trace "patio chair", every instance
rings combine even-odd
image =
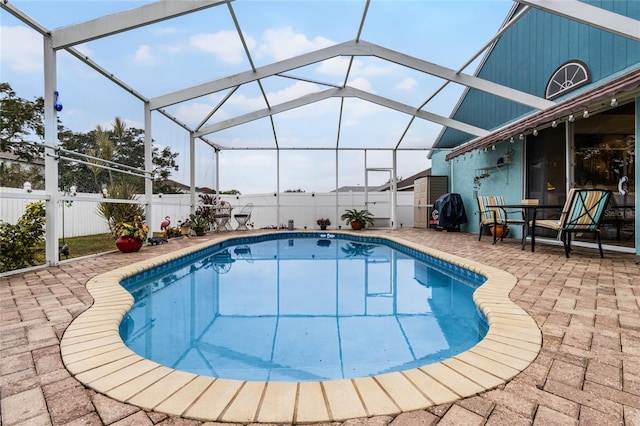
[[[537,228],[543,228],[552,230],[558,232],[557,238],[563,242],[566,257],[569,258],[569,254],[571,250],[571,233],[585,233],[594,232],[598,245],[601,259],[604,257],[601,243],[600,232],[600,228],[607,206],[612,194],[610,190],[586,189],[574,189],[570,190],[559,219],[547,219],[537,220],[537,213],[540,211],[535,209],[533,219],[531,222],[532,244],[532,251],[535,251],[535,236]]]
[[[247,224],[250,220],[253,207],[253,203],[249,203],[242,207],[239,213],[233,215],[238,224],[236,230],[247,230]]]
[[[230,227],[231,213],[233,208],[230,204],[225,201],[221,201],[220,205],[217,207],[213,216],[216,224],[216,232],[220,232],[231,229]]]
[[[512,211],[508,211],[503,208],[494,207],[490,208],[486,206],[505,205],[503,196],[478,196],[477,199],[479,210],[480,219],[479,230],[479,241],[481,240],[482,234],[486,227],[493,227],[493,241],[495,245],[498,238],[497,225],[508,226],[510,225],[522,227],[522,249],[524,249],[526,239],[525,228],[526,222],[522,210]],[[520,214],[519,218],[509,217],[509,214]],[[500,240],[504,239],[505,233],[500,234]]]

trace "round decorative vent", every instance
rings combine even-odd
[[[566,92],[574,89],[590,82],[590,74],[586,64],[576,60],[571,60],[562,65],[554,72],[547,85],[545,93],[545,99],[552,99]]]

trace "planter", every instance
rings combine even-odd
[[[203,228],[194,228],[194,233],[195,231],[196,236],[201,236],[205,235],[205,229]]]
[[[133,238],[125,237],[120,237],[116,239],[116,245],[119,250],[123,253],[130,253],[139,251],[143,244],[143,242]]]
[[[494,236],[494,233],[496,238],[502,238],[506,237],[509,233],[509,229],[507,226],[503,225],[496,225],[495,230],[493,225],[491,226],[490,227],[491,235]]]
[[[320,228],[322,230],[326,230],[327,228],[327,226],[325,225],[321,225]]]
[[[358,221],[352,221],[351,223],[350,221],[351,228],[354,230],[361,230],[362,228],[362,222]]]
[[[181,234],[184,236],[189,236],[191,231],[190,226],[183,226],[179,229],[181,229]]]

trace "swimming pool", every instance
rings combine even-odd
[[[138,354],[169,367],[202,375],[252,381],[316,381],[362,377],[414,368],[453,357],[477,344],[486,335],[486,321],[473,302],[472,292],[486,280],[483,276],[381,239],[321,233],[290,233],[266,236],[235,238],[187,257],[150,270],[125,280],[122,285],[135,296],[135,304],[120,326],[124,342]]]
[[[517,282],[514,276],[500,269],[427,247],[429,233],[405,231],[389,233],[373,231],[341,233],[357,236],[364,234],[402,245],[412,251],[427,254],[446,264],[458,266],[486,277],[487,281],[473,293],[474,301],[487,318],[489,329],[484,339],[470,349],[447,360],[402,371],[352,379],[302,382],[262,382],[215,378],[169,368],[140,356],[124,345],[119,332],[121,322],[134,303],[132,295],[120,285],[126,279],[154,267],[168,264],[173,261],[198,255],[201,250],[237,235],[233,233],[172,241],[158,250],[154,257],[150,249],[127,255],[128,265],[115,268],[106,263],[105,272],[89,279],[86,288],[94,300],[93,305],[74,319],[64,332],[60,344],[62,361],[72,377],[88,388],[116,400],[148,410],[202,421],[248,423],[323,423],[377,415],[390,415],[422,409],[475,395],[503,384],[526,368],[537,356],[541,347],[541,333],[533,319],[507,296]],[[245,235],[259,236],[271,234],[275,231],[251,231]],[[475,244],[475,239],[461,239],[467,244]],[[116,259],[123,259],[125,255],[111,254]]]

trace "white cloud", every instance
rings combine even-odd
[[[246,58],[243,47],[238,35],[235,31],[229,31],[223,30],[218,32],[206,34],[207,33],[198,34],[190,37],[190,45],[198,50],[217,55],[223,62],[235,64],[240,63]],[[256,44],[255,40],[251,37],[245,35],[245,40],[249,49],[254,48]]]
[[[241,94],[237,94],[239,95],[234,95],[229,99],[225,105],[234,107],[243,111],[252,111],[264,108],[267,106],[262,96],[251,97]]]
[[[306,82],[298,81],[291,86],[279,91],[267,94],[269,101],[273,104],[278,104],[292,100],[311,93],[317,92],[320,88],[315,84]]]
[[[155,59],[153,55],[151,50],[151,46],[147,45],[140,45],[136,51],[133,59],[135,63],[143,65],[155,65]]]
[[[369,115],[378,113],[381,111],[381,107],[377,105],[367,101],[360,99],[352,99],[345,107],[345,117],[342,123],[346,126],[356,126],[360,124],[360,119]]]
[[[179,120],[189,124],[198,124],[213,110],[214,106],[204,103],[193,103],[187,105],[181,104],[178,108],[175,114],[176,118]],[[227,114],[224,113],[224,111],[218,110],[214,116],[216,122],[222,120],[229,118]]]
[[[359,76],[375,76],[388,75],[392,74],[392,65],[386,64],[383,66],[371,64],[366,64],[362,61],[354,60],[351,71],[352,75]]]
[[[267,97],[271,105],[277,105],[302,96],[318,91],[318,86],[311,83],[298,81],[292,85],[275,92],[268,92]],[[231,108],[246,112],[254,111],[266,108],[267,106],[262,95],[258,95],[251,97],[241,94],[233,94],[227,101],[223,107]],[[209,97],[213,104],[217,104],[221,98],[220,94],[213,94]],[[211,110],[214,106],[206,106]],[[223,119],[229,118],[227,116]]]
[[[36,32],[21,26],[0,26],[0,39],[2,39],[2,43],[0,43],[0,54],[2,67],[7,67],[16,72],[27,73],[33,73],[42,71],[43,67],[43,55],[42,38]]]
[[[391,65],[380,66],[380,65],[367,64],[361,60],[355,59],[351,66],[350,75],[355,76],[372,76],[389,75],[393,73]],[[343,57],[336,57],[324,61],[315,69],[319,73],[330,75],[344,76],[349,64],[350,59]]]
[[[266,30],[262,36],[262,41],[258,49],[258,54],[269,56],[273,58],[277,61],[297,56],[303,53],[309,52],[335,44],[333,41],[323,37],[316,37],[312,39],[308,39],[306,35],[299,33],[295,33],[291,27],[285,27],[283,28]]]
[[[372,87],[370,82],[366,79],[364,78],[355,78],[349,82],[349,86],[371,93],[372,93],[376,94]]]
[[[393,87],[399,90],[409,90],[413,88],[417,85],[417,81],[415,79],[411,78],[405,78],[399,83]]]
[[[323,61],[316,69],[316,71],[323,74],[334,75],[342,76],[344,78],[345,73],[349,64],[349,59],[342,57],[336,57]]]

